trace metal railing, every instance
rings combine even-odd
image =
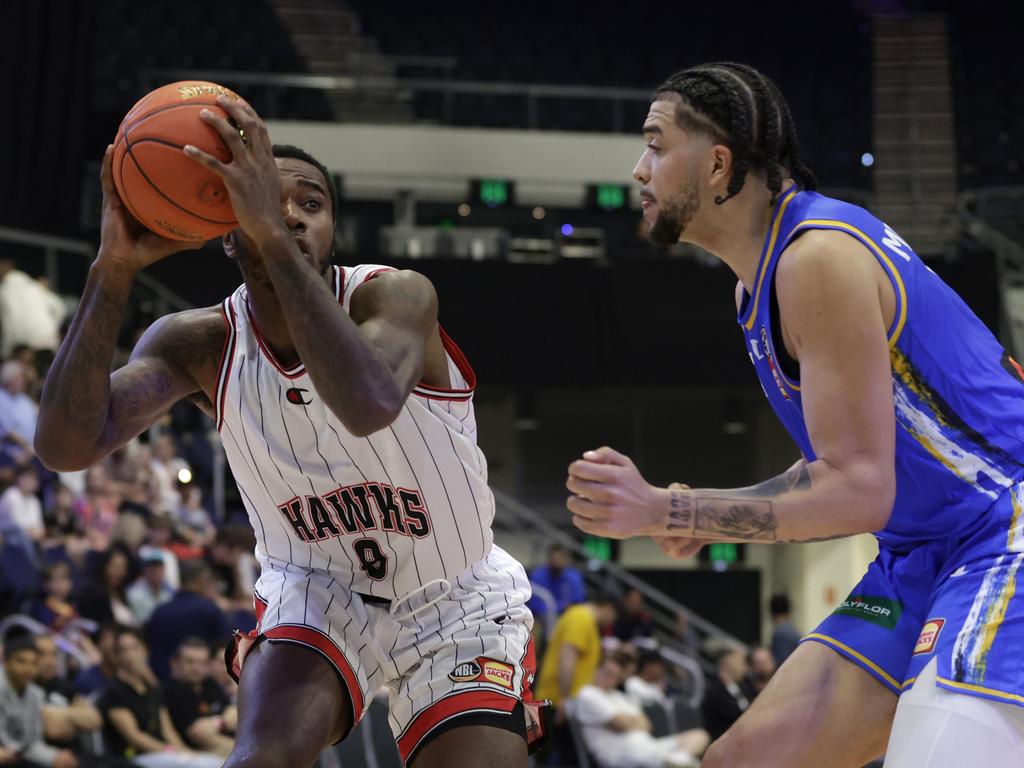
[[[500,82],[439,78],[341,75],[281,74],[218,70],[161,69],[141,71],[140,76],[140,93],[144,93],[161,84],[181,80],[195,79],[210,80],[227,86],[238,85],[263,88],[268,104],[266,118],[276,118],[276,94],[285,89],[301,89],[340,93],[361,94],[388,92],[410,94],[428,93],[441,95],[443,99],[442,122],[450,123],[453,98],[466,95],[514,97],[522,98],[526,111],[525,125],[533,130],[540,127],[539,104],[542,99],[587,100],[604,104],[610,110],[612,131],[624,131],[624,105],[628,103],[649,103],[652,94],[650,89],[518,82]]]
[[[544,517],[501,490],[492,488],[499,513],[497,517],[502,525],[507,526],[513,521],[517,524],[513,530],[530,532],[530,538],[538,554],[554,543],[560,544],[587,565],[583,576],[592,588],[613,598],[617,598],[629,589],[637,589],[642,593],[656,629],[656,639],[663,645],[670,645],[676,636],[677,617],[683,615],[702,639],[715,638],[742,646],[747,645],[716,625],[700,617],[684,605],[617,564],[592,558],[577,538],[567,533]],[[711,671],[711,664],[703,658],[699,660],[706,671]]]

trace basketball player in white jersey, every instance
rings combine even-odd
[[[475,377],[466,359],[437,324],[437,298],[430,281],[418,274],[374,266],[332,268],[336,192],[325,168],[298,148],[272,146],[265,125],[247,104],[226,99],[221,102],[241,132],[207,111],[203,118],[222,135],[234,158],[225,164],[189,146],[185,153],[221,175],[240,225],[223,239],[225,251],[239,262],[245,283],[220,306],[178,313],[158,320],[139,341],[127,366],[109,374],[118,329],[135,272],[186,245],[135,229],[112,184],[110,148],[104,159],[102,241],[75,318],[45,383],[36,438],[37,454],[52,469],[71,470],[90,466],[151,425],[176,401],[187,397],[214,418],[255,533],[262,572],[256,588],[257,630],[235,644],[229,662],[240,677],[238,741],[225,765],[251,768],[312,765],[321,750],[346,736],[381,689],[390,695],[390,723],[403,758],[417,768],[436,766],[526,766],[528,733],[538,734],[536,708],[528,706],[534,666],[530,637],[529,582],[520,564],[492,544],[493,497],[487,486],[486,461],[476,445],[472,400]]]

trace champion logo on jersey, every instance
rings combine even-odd
[[[307,397],[309,390],[302,388],[297,388],[293,387],[286,390],[286,399],[291,403],[297,405],[307,405],[311,403],[312,399]]]

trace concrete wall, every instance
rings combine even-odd
[[[412,125],[380,125],[269,121],[268,127],[274,142],[300,145],[320,160],[333,172],[344,174],[347,193],[365,199],[390,199],[397,189],[412,189],[423,200],[459,200],[468,195],[469,178],[492,177],[516,180],[518,202],[527,205],[582,205],[586,183],[632,183],[631,172],[644,147],[638,124],[636,136],[592,133],[549,132]],[[633,206],[638,206],[639,196],[634,194]]]

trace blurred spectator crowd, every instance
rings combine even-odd
[[[646,608],[643,591],[630,588],[616,600],[606,595],[587,596],[583,573],[572,564],[568,550],[556,543],[549,548],[547,563],[529,572],[535,595],[530,604],[535,614],[535,637],[541,661],[535,685],[536,698],[550,700],[554,705],[553,732],[541,758],[544,765],[611,768],[699,767],[701,754],[736,721],[768,683],[778,665],[795,646],[788,599],[780,595],[772,598],[773,633],[772,648],[743,646],[737,642],[713,636],[702,641],[684,612],[677,616],[673,631],[660,631]],[[777,661],[773,651],[783,654]]]
[[[0,637],[3,665],[0,675],[0,766],[219,766],[233,745],[235,685],[224,669],[223,650],[235,628],[246,632],[255,626],[251,595],[258,574],[252,530],[246,522],[215,521],[208,502],[213,469],[205,422],[172,411],[158,425],[99,463],[82,472],[55,473],[42,466],[34,454],[33,443],[41,386],[67,321],[63,304],[45,285],[0,260]]]

